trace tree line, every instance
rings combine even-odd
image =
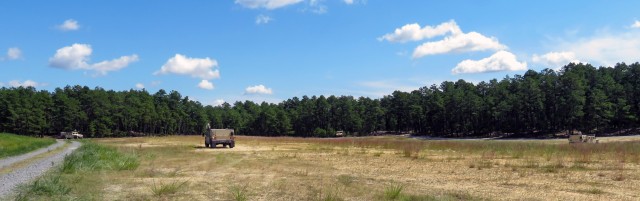
[[[595,67],[588,64],[578,64],[570,63],[559,70],[545,69],[539,72],[529,70],[523,75],[507,76],[500,80],[494,79],[476,84],[463,80],[443,82],[439,85],[425,86],[411,92],[396,91],[379,99],[347,96],[312,96],[294,97],[276,104],[263,102],[258,104],[251,101],[228,103],[217,106],[205,105],[182,96],[179,92],[160,90],[153,94],[145,90],[113,91],[97,87],[93,89],[86,86],[67,86],[50,92],[29,87],[0,88],[0,131],[28,135],[56,134],[62,131],[77,130],[89,137],[109,137],[146,135],[201,134],[207,122],[214,128],[234,128],[238,133],[248,135],[280,136],[325,137],[334,136],[338,129],[355,136],[372,135],[383,131],[445,137],[467,137],[516,135],[524,137],[540,137],[568,130],[578,130],[589,133],[608,133],[638,128],[640,108],[640,63],[620,63],[612,67]]]

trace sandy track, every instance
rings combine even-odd
[[[0,199],[5,198],[13,192],[18,185],[29,182],[38,177],[42,175],[51,168],[63,161],[64,157],[72,152],[78,148],[81,144],[77,141],[73,141],[67,148],[60,152],[48,157],[32,163],[26,166],[13,170],[9,173],[0,175]],[[35,152],[42,153],[48,151],[50,147],[49,148],[45,148],[29,153],[30,154]],[[19,161],[22,161],[35,156],[38,154],[33,155],[28,155],[31,157],[21,158]],[[65,143],[59,141],[60,146]],[[18,161],[14,161],[15,164]],[[23,156],[28,154],[24,154]]]

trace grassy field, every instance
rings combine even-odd
[[[428,141],[396,137],[343,138],[336,139],[294,138],[237,137],[236,148],[205,149],[200,136],[172,136],[166,137],[98,139],[96,143],[137,159],[139,167],[120,170],[81,171],[74,174],[64,173],[60,180],[73,183],[82,190],[81,196],[92,195],[91,199],[106,200],[577,200],[640,200],[640,192],[636,189],[640,184],[640,137],[629,137],[601,139],[601,144],[568,144],[566,140],[512,140],[496,141],[474,140],[450,140]],[[73,196],[79,192],[72,187],[67,196]]]
[[[22,154],[27,153],[34,150],[48,146],[55,143],[55,140],[51,138],[37,138],[6,133],[0,133],[0,158],[3,158]]]

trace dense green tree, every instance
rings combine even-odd
[[[612,67],[596,68],[588,64],[571,63],[556,71],[547,68],[539,72],[530,70],[521,75],[507,76],[500,80],[495,79],[475,84],[464,80],[446,81],[438,85],[425,86],[410,92],[397,91],[378,99],[347,96],[308,96],[296,97],[277,103],[257,103],[250,101],[227,103],[218,106],[204,105],[174,91],[160,90],[153,94],[144,90],[113,91],[97,87],[92,89],[85,86],[67,86],[49,91],[38,91],[32,87],[22,87],[0,88],[0,131],[29,135],[55,134],[64,131],[77,130],[91,137],[110,137],[139,135],[201,134],[207,122],[214,128],[234,128],[239,134],[274,136],[278,135],[331,137],[339,130],[351,135],[368,135],[383,132],[409,132],[422,135],[453,137],[498,136],[515,134],[524,137],[538,137],[563,131],[575,129],[591,133],[609,133],[638,128],[640,109],[640,63],[619,63]]]

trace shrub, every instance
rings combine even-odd
[[[401,185],[391,185],[386,188],[384,192],[384,199],[387,200],[395,200],[401,198],[402,192],[404,187]]]

